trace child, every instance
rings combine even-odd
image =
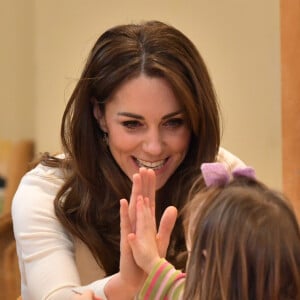
[[[188,241],[191,245],[189,260],[187,266],[187,275],[176,269],[169,263],[160,257],[156,246],[157,242],[156,228],[152,210],[147,197],[138,196],[136,210],[136,232],[128,234],[128,240],[131,247],[135,261],[148,275],[139,295],[140,299],[161,299],[250,300],[300,299],[300,236],[299,227],[294,212],[283,196],[271,190],[255,179],[254,172],[251,168],[240,169],[228,174],[224,166],[219,163],[202,164],[202,174],[207,187],[205,191],[195,193],[186,210],[185,219],[185,225]],[[126,210],[127,205],[121,202],[121,206]],[[121,218],[125,215],[123,211]]]

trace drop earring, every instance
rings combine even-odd
[[[108,140],[108,136],[107,132],[103,132],[102,141],[103,139],[104,145],[105,143],[108,147],[109,143],[107,142],[109,142]]]

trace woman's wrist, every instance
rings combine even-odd
[[[112,276],[112,277],[106,284],[104,288],[104,292],[108,300],[116,299],[121,300],[129,300],[134,299],[135,295],[139,292],[139,287],[134,286],[130,285],[127,281],[124,280],[119,272]]]

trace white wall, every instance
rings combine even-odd
[[[35,103],[33,116],[26,111],[32,117],[34,138],[36,138],[38,151],[60,151],[59,135],[60,121],[65,104],[80,73],[88,52],[98,36],[109,27],[123,23],[152,19],[158,19],[174,25],[192,39],[201,53],[209,68],[223,110],[224,124],[224,132],[222,144],[255,168],[260,178],[275,188],[281,188],[281,160],[280,61],[279,38],[279,0],[230,0],[222,1],[200,0],[133,0],[129,1],[113,0],[108,1],[92,0],[27,0],[26,3],[34,3],[32,11],[26,11],[27,15],[33,17],[34,29],[27,32],[29,46],[24,46],[27,50],[33,47],[34,58],[32,75],[35,79],[33,92]],[[12,3],[21,3],[16,0]]]

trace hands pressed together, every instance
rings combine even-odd
[[[170,205],[165,211],[161,219],[157,231],[155,212],[156,175],[152,169],[141,168],[138,173],[133,175],[133,183],[131,196],[129,202],[125,199],[120,199],[120,227],[121,235],[120,248],[121,252],[120,263],[120,271],[105,285],[105,293],[109,299],[113,299],[124,300],[133,299],[142,286],[148,274],[161,257],[165,257],[169,243],[170,238],[177,216],[177,209]],[[92,293],[88,294],[85,293],[81,295],[77,295],[71,300],[99,300]]]

